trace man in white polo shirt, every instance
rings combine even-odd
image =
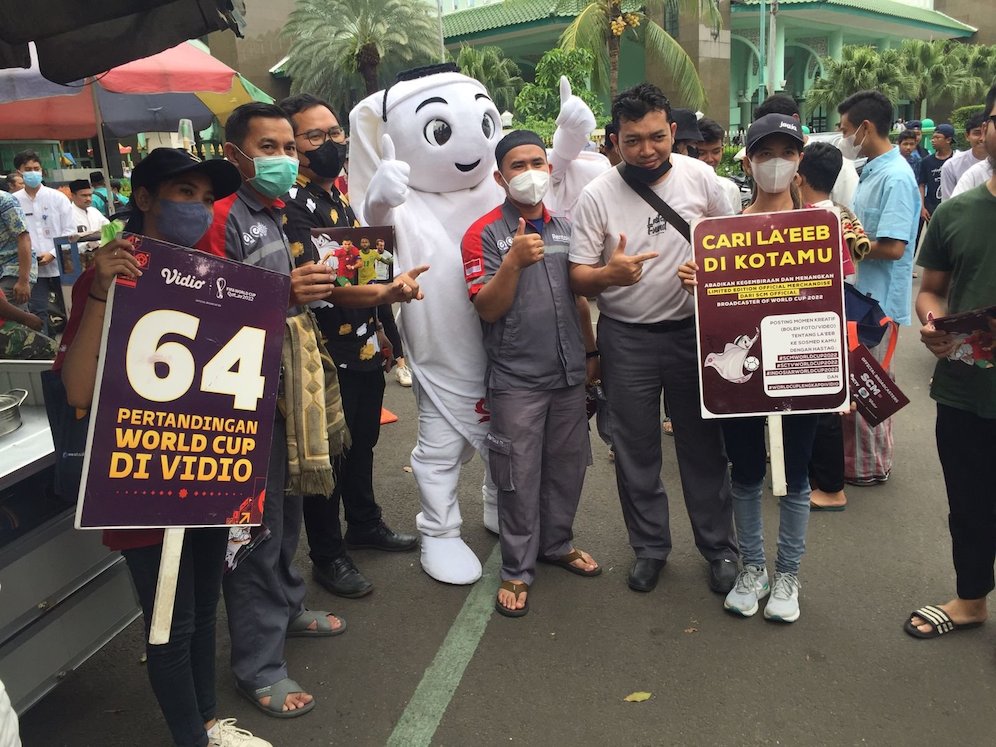
[[[706,421],[700,416],[693,302],[676,276],[677,267],[693,257],[686,224],[700,217],[731,215],[731,207],[709,166],[699,160],[671,152],[675,130],[669,100],[655,85],[641,84],[617,95],[611,110],[618,134],[611,136],[624,162],[597,177],[583,191],[572,214],[573,230],[570,253],[572,290],[579,295],[599,297],[598,343],[603,383],[615,426],[612,431],[618,489],[631,544],[637,557],[627,582],[634,591],[652,591],[671,550],[667,493],[661,479],[662,460],[660,399],[663,388],[673,426],[682,487],[697,546],[709,564],[709,587],[717,593],[728,593],[738,574],[727,458],[718,421]],[[673,209],[679,219],[667,218],[637,193],[630,183],[651,191]]]
[[[37,280],[32,288],[29,309],[43,320],[42,333],[53,337],[49,324],[49,303],[54,293],[54,301],[61,306],[63,302],[59,264],[53,239],[67,236],[75,230],[70,201],[63,193],[42,184],[42,166],[38,154],[30,149],[16,154],[13,163],[24,180],[24,188],[14,194],[25,213],[33,251],[38,260]]]

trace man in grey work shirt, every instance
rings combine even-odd
[[[506,202],[478,219],[468,230],[462,242],[464,272],[471,300],[482,320],[488,363],[487,386],[491,425],[487,440],[491,473],[497,488],[502,560],[501,585],[494,609],[508,618],[526,615],[528,586],[534,581],[536,560],[552,563],[581,576],[595,576],[602,571],[588,554],[572,547],[572,529],[590,453],[585,404],[586,357],[581,325],[586,325],[589,350],[596,356],[590,325],[583,298],[579,304],[570,289],[567,254],[570,238],[570,223],[550,215],[542,201],[549,184],[550,170],[543,141],[534,132],[522,130],[509,133],[496,145],[496,181],[506,190]]]
[[[663,388],[672,422],[684,498],[699,551],[709,563],[709,587],[722,595],[732,588],[737,572],[728,465],[718,422],[703,420],[700,414],[693,303],[676,277],[677,267],[692,256],[690,244],[681,233],[632,189],[615,168],[594,179],[582,193],[574,211],[570,258],[572,287],[577,294],[599,297],[598,342],[603,382],[614,426],[611,432],[618,489],[630,542],[637,557],[627,581],[634,591],[652,591],[671,550],[667,493],[661,479],[662,460],[660,398]],[[710,168],[703,162],[670,152],[675,130],[668,100],[655,85],[642,84],[619,94],[612,105],[613,122],[619,127],[616,142],[628,176],[644,183],[688,222],[700,217],[728,215],[732,211]],[[626,253],[627,242],[639,253]]]

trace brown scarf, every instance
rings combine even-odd
[[[320,340],[320,332],[312,312],[308,310],[303,313],[287,318],[282,353],[284,376],[284,393],[278,404],[287,424],[288,466],[286,492],[295,495],[330,495],[335,484],[330,458],[343,454],[350,446],[350,437],[344,417],[336,369],[333,360]]]

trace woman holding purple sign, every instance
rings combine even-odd
[[[149,678],[175,745],[186,747],[270,747],[270,743],[235,726],[235,719],[216,718],[215,665],[215,622],[228,539],[228,528],[187,529],[183,543],[169,643],[146,646]],[[234,193],[242,182],[237,169],[225,160],[200,161],[184,151],[164,148],[153,150],[132,172],[134,210],[125,230],[190,248],[210,227],[214,200]],[[93,267],[85,272],[74,285],[72,313],[54,369],[61,370],[69,404],[83,411],[91,408],[107,297],[117,274],[135,278],[142,272],[128,242],[117,239],[96,250]],[[104,531],[104,544],[123,553],[142,606],[148,640],[162,551],[163,531],[158,529]]]
[[[771,593],[763,614],[766,619],[789,623],[800,617],[798,572],[804,549],[810,509],[810,486],[808,468],[817,426],[818,415],[783,416],[784,452],[787,494],[780,498],[780,514],[774,582],[769,585],[764,548],[762,520],[762,500],[763,482],[767,469],[763,417],[728,418],[721,421],[728,455],[732,465],[731,482],[736,533],[743,565],[733,588],[725,598],[724,609],[747,618],[757,613],[761,599]],[[769,114],[757,119],[747,131],[744,169],[753,177],[756,187],[754,200],[743,212],[747,214],[787,211],[803,207],[801,198],[793,185],[802,157],[803,137],[798,120],[785,115]],[[738,374],[756,367],[757,359],[746,357],[758,338],[754,330],[744,330],[745,334],[723,356],[736,356]],[[686,290],[693,291],[698,265],[692,260],[677,270]],[[722,362],[713,363],[706,362],[720,370]]]

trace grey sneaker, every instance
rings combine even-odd
[[[769,620],[791,623],[797,620],[800,616],[798,597],[801,584],[796,574],[775,572],[774,582],[770,598],[764,612],[764,617]]]
[[[745,565],[738,575],[733,588],[727,595],[724,602],[724,609],[745,617],[750,617],[758,611],[760,599],[764,598],[769,592],[769,582],[767,573],[765,568],[754,565]]]

